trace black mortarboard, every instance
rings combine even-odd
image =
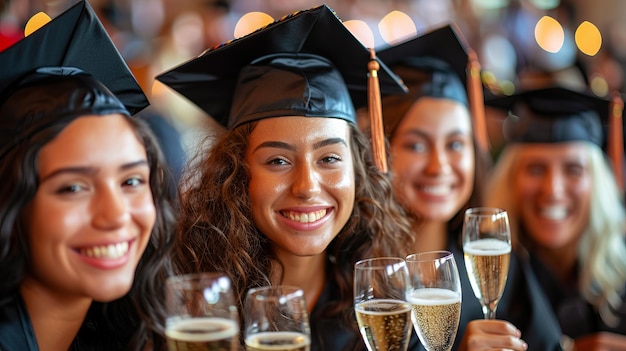
[[[103,26],[87,1],[82,0],[33,33],[4,51],[0,52],[0,89],[2,90],[0,102],[6,98],[6,90],[15,81],[21,77],[41,67],[51,66],[58,67],[73,67],[78,68],[90,74],[107,87],[126,107],[132,115],[149,105],[148,101],[127,65],[117,50]]]
[[[482,86],[480,82],[479,67],[473,51],[469,47],[454,24],[449,24],[398,44],[379,50],[378,57],[384,62],[402,79],[409,89],[409,94],[402,96],[389,96],[383,99],[384,122],[387,134],[391,134],[401,119],[416,100],[424,96],[454,100],[468,107],[474,120],[474,127],[476,131],[484,129],[484,103],[482,97]],[[468,72],[475,75],[468,77]],[[477,71],[471,73],[472,68]],[[470,98],[472,103],[467,103]],[[478,79],[477,83],[472,79]]]
[[[58,121],[71,119],[88,114],[104,114],[115,113],[134,114],[148,105],[147,99],[88,2],[81,1],[25,38],[0,53],[0,157],[21,141],[40,130]]]
[[[550,87],[542,89],[523,91],[514,95],[488,98],[485,104],[498,108],[508,110],[509,114],[503,125],[503,134],[507,142],[536,143],[553,143],[573,141],[588,141],[600,146],[604,146],[603,122],[607,125],[610,108],[610,101],[582,92],[576,91],[561,87]]]
[[[440,97],[455,100],[468,107],[466,87],[467,75],[466,71],[468,64],[468,52],[465,44],[461,40],[452,25],[446,25],[422,35],[392,46],[378,50],[377,55],[384,62],[398,75],[402,78],[409,89],[409,94],[413,99],[422,96]]]
[[[352,100],[350,94],[366,96],[370,53],[349,31],[333,11],[326,4],[307,10],[296,12],[250,34],[208,50],[200,56],[158,76],[158,80],[169,86],[200,107],[221,124],[230,129],[243,123],[264,118],[291,115],[341,118],[356,124],[353,101],[365,101],[364,99]],[[404,93],[405,89],[400,80],[382,63],[378,75],[382,93]]]
[[[575,141],[587,141],[595,144],[603,148],[611,158],[617,180],[621,181],[621,167],[623,156],[623,138],[622,111],[623,105],[621,97],[615,96],[613,100],[598,97],[586,92],[573,90],[562,87],[549,87],[541,89],[528,90],[509,96],[495,96],[486,98],[486,104],[509,112],[507,117],[503,124],[503,134],[506,141],[510,143],[555,143]]]

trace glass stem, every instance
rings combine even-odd
[[[490,306],[482,306],[483,312],[485,319],[496,319],[496,308],[490,308]]]

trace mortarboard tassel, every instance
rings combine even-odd
[[[485,152],[489,150],[489,145],[485,117],[484,98],[480,73],[481,67],[475,51],[468,48],[468,76],[467,87],[470,110],[472,118],[475,138],[478,146]]]
[[[623,180],[623,160],[624,156],[623,141],[623,127],[622,114],[624,106],[624,102],[619,93],[614,93],[611,100],[609,119],[609,132],[607,144],[608,144],[608,151],[612,164],[615,178],[620,191],[623,191],[624,187]]]
[[[372,146],[374,161],[381,172],[386,173],[387,169],[385,142],[384,129],[382,119],[382,107],[379,83],[378,78],[378,71],[380,66],[376,58],[375,50],[370,47],[370,60],[368,64],[368,69],[369,73],[368,80],[368,107],[370,119]]]

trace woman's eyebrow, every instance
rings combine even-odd
[[[314,149],[318,149],[329,145],[340,144],[347,146],[347,144],[343,138],[330,138],[315,143],[314,145]]]
[[[297,151],[295,146],[288,143],[277,141],[267,141],[258,145],[253,151],[256,151],[262,148],[279,148],[291,151]],[[325,146],[337,144],[342,144],[347,146],[347,144],[343,138],[330,138],[314,143],[312,148],[317,149],[321,148]]]
[[[75,167],[65,167],[59,168],[48,174],[41,179],[42,182],[46,180],[57,176],[63,174],[69,174],[67,173],[75,174],[92,175],[97,173],[99,169],[98,167],[86,166],[77,166]],[[119,170],[126,170],[145,165],[145,166],[149,166],[147,160],[143,159],[141,160],[135,161],[123,164],[119,168]]]

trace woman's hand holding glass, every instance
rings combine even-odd
[[[468,276],[475,295],[478,299],[482,306],[485,319],[495,319],[497,305],[502,295],[506,282],[510,264],[511,238],[508,217],[506,211],[496,208],[469,208],[465,213],[463,229],[463,246],[465,263]]]
[[[421,342],[428,351],[449,351],[453,346],[457,331],[460,318],[462,294],[458,270],[453,254],[447,251],[433,251],[408,255],[406,260],[409,273],[410,289],[408,300],[412,305],[412,321]]]
[[[251,288],[247,295],[245,305],[245,342],[247,351],[263,351],[267,350],[280,351],[308,351],[310,347],[310,332],[308,312],[303,290],[295,287],[285,286]]]
[[[168,348],[171,351],[185,350],[232,351],[238,350],[239,340],[239,327],[237,310],[229,278],[217,273],[200,273],[196,274],[181,275],[168,278],[166,285],[166,302],[167,314],[165,334],[167,338]]]
[[[362,336],[369,351],[405,351],[408,347],[411,331],[411,324],[410,320],[411,306],[406,300],[406,296],[408,280],[408,272],[405,260],[401,258],[374,258],[360,261],[355,264],[354,299],[357,322]]]

